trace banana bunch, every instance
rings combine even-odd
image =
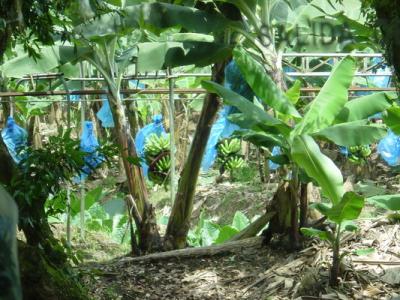
[[[234,156],[236,157],[231,157],[226,163],[226,169],[228,170],[232,170],[242,168],[244,166],[245,162],[243,158],[239,156]]]
[[[165,155],[167,156],[164,156],[160,159],[157,162],[155,167],[156,171],[162,173],[166,173],[166,175],[169,171],[171,166],[171,159],[169,155]]]
[[[240,154],[241,148],[241,144],[240,139],[234,138],[232,139],[225,139],[219,142],[217,148],[217,161],[220,166],[220,173],[223,174],[226,170],[230,171],[244,167],[245,162]]]
[[[169,135],[163,135],[159,136],[155,134],[151,134],[148,138],[145,145],[144,152],[145,160],[149,167],[148,172],[149,179],[156,184],[167,184],[171,165],[170,146]]]
[[[232,139],[226,139],[220,142],[218,146],[218,154],[219,154],[223,157],[238,153],[241,149],[240,139],[234,138]]]
[[[149,178],[153,183],[166,186],[168,183],[169,173],[171,165],[171,159],[169,153],[164,152],[165,156],[163,156],[157,160],[156,160],[154,164],[149,167]]]
[[[148,164],[149,164],[157,157],[163,152],[169,152],[170,150],[170,146],[169,135],[161,135],[159,136],[155,134],[152,134],[147,138],[144,149],[145,158]]]
[[[349,156],[350,161],[357,163],[361,163],[361,162],[365,161],[366,158],[370,156],[372,152],[369,146],[370,145],[364,145],[362,146],[353,146],[349,148],[350,155]]]

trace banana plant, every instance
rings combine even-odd
[[[344,197],[343,180],[341,172],[331,159],[322,153],[317,141],[323,140],[347,147],[374,143],[386,134],[386,127],[379,125],[369,124],[367,118],[373,114],[387,109],[392,101],[397,98],[396,93],[379,93],[359,98],[348,102],[348,89],[351,85],[356,68],[356,61],[348,56],[335,66],[330,76],[315,99],[307,107],[303,116],[299,113],[286,94],[280,90],[261,65],[252,56],[241,47],[237,47],[233,52],[234,58],[247,82],[261,101],[263,106],[250,102],[234,92],[214,82],[206,81],[202,83],[203,87],[209,91],[216,93],[223,98],[225,103],[237,107],[241,113],[231,116],[231,120],[243,129],[238,133],[254,144],[270,149],[275,146],[279,146],[291,171],[290,187],[292,200],[291,230],[293,243],[298,242],[298,227],[297,206],[299,202],[298,186],[300,172],[304,173],[321,187],[323,195],[331,201],[333,209],[338,206],[342,205],[343,199],[351,204],[355,201],[359,201],[357,197]],[[275,117],[268,113],[265,108],[278,112]],[[280,216],[284,221],[288,216]]]
[[[38,73],[69,66],[80,61],[87,61],[102,75],[106,83],[111,108],[116,126],[117,138],[128,181],[129,190],[136,202],[136,206],[141,219],[135,220],[139,233],[139,243],[142,253],[159,250],[162,246],[154,218],[153,208],[148,200],[146,188],[141,170],[137,165],[131,163],[137,156],[134,143],[125,116],[125,108],[122,103],[120,92],[122,79],[125,72],[142,72],[153,71],[186,65],[206,66],[219,61],[223,61],[231,52],[232,48],[224,42],[225,29],[232,22],[216,11],[204,11],[190,7],[149,1],[145,3],[141,1],[132,5],[118,7],[115,3],[110,3],[112,8],[92,19],[87,12],[84,18],[72,18],[71,26],[73,26],[70,43],[59,44],[41,49],[43,56],[35,60],[27,56],[18,57],[7,62],[0,67],[6,76],[16,78],[26,75],[27,65],[33,73]],[[170,34],[166,40],[149,41],[146,37],[146,32],[151,32],[157,35],[172,28],[176,30],[174,34]],[[209,103],[218,106],[218,102],[210,99]],[[202,154],[195,153],[192,158],[197,159]],[[206,108],[203,114],[208,117]],[[193,181],[189,175],[188,182]],[[184,198],[180,203],[186,203]],[[177,224],[174,228],[183,226]],[[80,24],[81,19],[86,21]],[[190,210],[189,216],[184,219],[190,219]],[[174,237],[174,232],[169,235]],[[174,220],[173,215],[170,220]]]
[[[312,228],[302,228],[301,231],[304,235],[312,237],[317,237],[323,241],[327,241],[330,245],[333,253],[332,264],[330,272],[330,285],[334,287],[338,285],[338,278],[340,274],[340,264],[342,259],[347,253],[340,253],[340,247],[342,242],[343,232],[355,232],[358,228],[352,221],[358,218],[363,208],[365,200],[362,196],[360,196],[353,192],[346,192],[338,203],[330,207],[321,203],[316,204],[315,207],[330,221],[336,225],[332,231],[328,225],[325,231]]]
[[[80,37],[76,42],[83,47],[89,48],[91,52],[83,57],[100,72],[105,79],[109,92],[110,104],[116,126],[122,156],[129,185],[130,191],[136,202],[140,218],[135,220],[139,233],[139,242],[142,252],[158,250],[162,247],[161,242],[154,218],[155,216],[153,209],[147,198],[147,194],[142,172],[139,166],[133,165],[129,162],[129,158],[137,157],[134,144],[125,115],[124,107],[120,97],[120,89],[122,77],[125,71],[134,62],[136,66],[136,71],[141,72],[164,69],[182,65],[195,64],[199,66],[207,65],[224,57],[230,52],[229,47],[214,41],[214,36],[218,35],[226,26],[229,21],[219,14],[206,12],[188,7],[154,2],[128,6],[118,12],[113,12],[102,15],[92,21],[75,27],[74,32]],[[177,33],[166,42],[143,42],[139,39],[129,49],[118,49],[118,42],[121,36],[136,29],[144,29],[152,31],[158,34],[171,27],[177,27],[189,33]],[[173,213],[170,219],[174,220]]]

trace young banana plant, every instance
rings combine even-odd
[[[244,129],[241,132],[244,138],[257,145],[271,149],[274,145],[280,147],[292,172],[291,180],[293,201],[297,212],[298,193],[294,187],[298,186],[299,172],[304,172],[317,183],[321,188],[323,195],[331,201],[333,210],[337,209],[338,205],[347,209],[347,204],[353,201],[361,201],[354,195],[344,195],[342,174],[332,160],[321,152],[317,140],[327,140],[338,145],[349,147],[359,145],[371,144],[383,137],[386,133],[386,127],[368,123],[368,117],[376,113],[384,111],[397,96],[395,93],[379,93],[366,96],[348,102],[348,89],[351,85],[356,67],[356,61],[348,56],[335,66],[330,76],[315,99],[310,103],[302,117],[286,94],[280,90],[261,65],[248,53],[242,48],[238,47],[234,51],[234,58],[247,82],[265,106],[279,113],[276,117],[271,116],[264,108],[250,102],[234,92],[210,81],[204,81],[202,86],[208,90],[216,93],[222,97],[225,103],[237,107],[241,113],[233,116],[230,119]],[[291,223],[293,235],[298,231],[297,215],[293,214]],[[281,216],[282,220],[287,217]]]

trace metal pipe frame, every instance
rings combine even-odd
[[[76,90],[74,91],[42,91],[20,92],[0,92],[0,97],[32,96],[36,97],[55,96],[78,95],[106,95],[108,90]],[[121,94],[125,94],[132,95],[130,94],[141,95],[169,95],[169,88],[160,88],[158,89],[128,89],[120,90]],[[351,87],[348,92],[371,92],[394,91],[399,91],[395,87],[385,88]],[[195,94],[199,95],[208,93],[205,89],[198,88],[194,88],[190,89],[180,88],[182,89],[175,89],[174,92],[176,94]],[[312,87],[310,88],[301,88],[300,92],[304,93],[317,92],[322,89],[318,87]],[[134,99],[137,100],[143,100],[141,99]],[[37,102],[43,102],[42,100]],[[71,101],[74,102],[79,102],[77,101]],[[28,102],[31,100],[27,100]]]

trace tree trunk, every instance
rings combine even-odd
[[[7,118],[10,114],[10,97],[0,97],[0,100],[5,101],[0,105],[2,105],[3,115],[3,124],[0,124],[1,126],[5,126],[7,119]],[[0,76],[0,91],[5,92],[7,91],[7,79],[4,78]],[[1,58],[0,56],[0,60],[1,62]]]
[[[10,155],[9,154],[7,149],[4,143],[3,142],[2,138],[0,138],[0,170],[1,168],[0,177],[0,183],[7,185],[11,184],[10,183],[12,178],[17,170]]]
[[[377,24],[380,28],[382,32],[386,50],[386,57],[389,63],[393,65],[398,79],[400,79],[400,39],[398,38],[399,34],[400,26],[400,0],[386,0],[388,1],[374,0],[372,6],[375,8],[377,16]]]
[[[39,116],[33,116],[29,119],[28,128],[28,145],[32,145],[33,149],[38,149],[42,148],[42,143],[39,125],[40,127],[40,121]]]
[[[123,105],[118,92],[114,93],[110,91],[109,93],[110,105],[114,120],[118,143],[120,147],[120,153],[123,160],[124,167],[127,178],[129,192],[132,196],[136,204],[139,213],[141,217],[141,222],[135,220],[136,226],[139,233],[139,246],[142,252],[145,253],[157,251],[161,250],[161,239],[157,227],[154,208],[148,201],[148,196],[144,178],[142,171],[140,167],[130,162],[129,160],[137,158],[135,146],[125,114],[124,106]]]
[[[179,249],[186,246],[186,239],[189,229],[196,185],[205,148],[210,134],[211,128],[219,108],[219,101],[216,94],[207,94],[205,100],[191,148],[180,178],[174,203],[167,228],[164,245],[165,249]],[[212,72],[212,80],[217,83],[222,84],[224,76],[224,70],[226,62],[214,64]]]

